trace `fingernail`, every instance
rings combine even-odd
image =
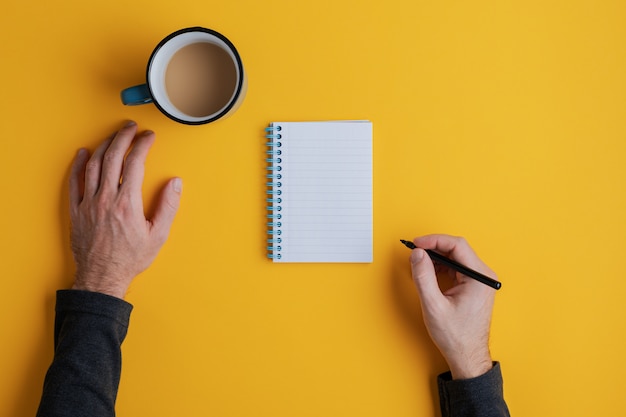
[[[125,126],[126,127],[132,127],[136,125],[136,122],[132,121],[128,121]]]
[[[78,150],[78,157],[82,157],[86,156],[87,150],[84,148],[82,148]]]
[[[173,187],[175,192],[180,193],[182,192],[182,179],[180,178],[175,178],[173,182]]]
[[[143,136],[148,136],[154,134],[154,132],[150,130],[147,130],[143,132],[142,135]]]

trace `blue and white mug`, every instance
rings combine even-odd
[[[200,27],[191,27],[174,32],[162,40],[153,51],[147,66],[146,83],[125,89],[121,93],[122,102],[126,105],[135,105],[154,103],[160,111],[170,118],[180,123],[192,125],[198,125],[212,122],[231,114],[241,105],[247,90],[247,79],[240,55],[233,44],[223,35],[213,30]]]

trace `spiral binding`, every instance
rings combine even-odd
[[[281,196],[282,178],[282,157],[281,143],[282,136],[279,132],[283,129],[278,125],[272,125],[264,129],[266,132],[265,137],[270,140],[266,144],[269,149],[265,152],[268,156],[265,160],[267,164],[266,168],[268,172],[266,185],[268,188],[266,202],[268,204],[266,208],[268,212],[267,216],[268,237],[267,242],[268,258],[276,260],[281,259],[281,255],[282,231],[282,213],[282,200]]]

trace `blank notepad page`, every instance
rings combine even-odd
[[[268,198],[268,256],[276,262],[372,262],[373,231],[372,222],[372,124],[368,121],[333,121],[329,122],[273,122],[268,129]]]

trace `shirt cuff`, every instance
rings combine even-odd
[[[77,312],[104,316],[114,320],[128,328],[131,312],[134,307],[129,303],[121,299],[108,295],[96,292],[77,290],[57,290],[57,296],[56,309],[57,313]]]
[[[502,408],[506,411],[506,407],[503,397],[503,381],[499,362],[493,362],[493,368],[484,374],[474,378],[459,380],[453,380],[450,372],[444,373],[438,376],[438,385],[441,407],[443,416],[462,415],[467,415],[463,413],[459,413],[460,410],[472,410],[468,415],[497,415],[490,413],[497,409]],[[506,414],[496,414],[499,415],[508,415],[508,411]],[[484,409],[485,413],[480,412]]]

